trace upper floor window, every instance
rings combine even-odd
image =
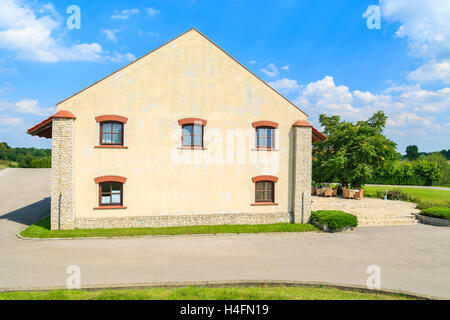
[[[251,123],[255,129],[256,127],[256,149],[275,149],[275,129],[278,127],[278,123],[270,121],[260,121]]]
[[[195,118],[186,118],[178,121],[182,128],[182,133],[181,140],[183,148],[204,148],[204,127],[206,124],[206,120]]]
[[[275,148],[274,139],[274,130],[276,129],[269,127],[259,127],[257,128],[256,129],[256,136],[257,134],[256,141],[256,148],[262,148],[271,149]]]
[[[123,145],[123,123],[117,122],[101,122],[100,125],[101,138],[100,143],[102,145]]]
[[[203,147],[203,125],[193,124],[187,124],[182,126],[183,133],[182,138],[182,145],[186,147]]]
[[[124,126],[128,120],[126,117],[115,115],[105,115],[101,116],[97,116],[95,119],[99,124],[99,139],[100,145],[95,147],[104,148],[112,147],[123,148],[128,148],[124,146]]]

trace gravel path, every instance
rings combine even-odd
[[[419,213],[421,211],[415,208],[416,204],[402,201],[387,200],[372,198],[364,198],[360,200],[350,199],[346,199],[339,197],[322,197],[312,196],[312,211],[321,210],[340,210],[359,216],[375,215],[382,216],[410,216],[415,213]]]

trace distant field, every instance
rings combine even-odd
[[[427,189],[417,188],[395,187],[387,187],[388,191],[389,190],[400,190],[403,192],[408,194],[412,199],[422,207],[441,206],[445,206],[450,207],[450,191],[444,190]],[[365,186],[365,190],[364,195],[371,197],[376,197],[377,191],[385,192],[386,187]]]

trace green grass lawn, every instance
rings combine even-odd
[[[387,187],[390,190],[399,190],[407,194],[411,197],[413,202],[418,203],[420,208],[425,208],[429,207],[438,206],[450,207],[450,191],[444,190],[429,189],[415,188],[393,187]],[[377,191],[385,192],[386,187],[365,186],[364,195],[370,197],[376,197]]]
[[[130,300],[128,299],[137,300],[404,300],[411,299],[400,294],[392,295],[377,293],[370,293],[330,288],[296,287],[284,287],[286,286],[272,287],[269,286],[265,287],[234,287],[212,288],[199,287],[165,288],[123,289],[79,290],[65,290],[18,292],[6,292],[0,293],[0,300]]]
[[[251,233],[274,232],[298,232],[319,231],[319,229],[310,224],[290,224],[286,223],[254,225],[222,225],[200,226],[167,227],[163,228],[126,228],[104,229],[85,229],[63,230],[50,230],[50,217],[47,217],[30,226],[20,233],[22,237],[37,238],[61,238],[84,237],[142,236],[145,235],[171,235],[194,234],[207,234],[230,233]]]

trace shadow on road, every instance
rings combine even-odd
[[[16,210],[10,212],[1,216],[0,215],[0,219],[4,219],[19,223],[26,225],[30,225],[46,216],[50,215],[50,197],[46,197],[46,198],[34,203]]]

